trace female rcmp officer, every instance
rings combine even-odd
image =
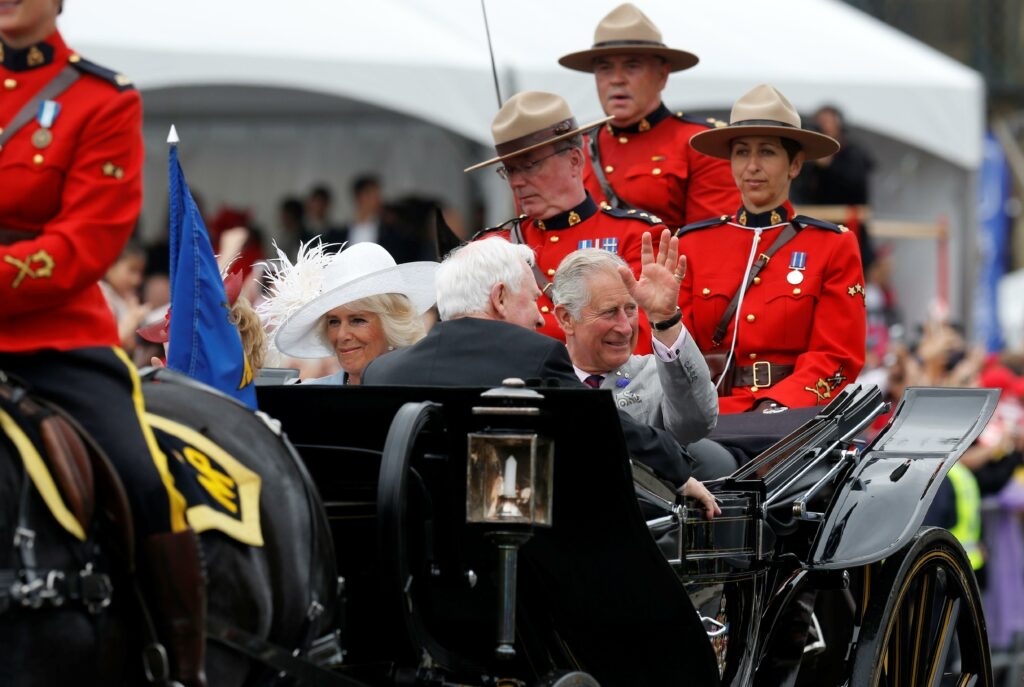
[[[773,87],[760,84],[735,102],[728,126],[697,133],[689,144],[703,154],[728,160],[743,203],[736,213],[693,224],[680,229],[679,251],[688,258],[680,292],[680,305],[686,326],[709,363],[714,378],[728,361],[728,366],[717,378],[721,413],[737,413],[775,405],[793,407],[823,405],[859,374],[865,359],[866,321],[864,281],[856,236],[841,226],[795,214],[788,192],[804,161],[835,154],[840,145],[829,136],[802,129],[799,115],[789,101]]]
[[[116,260],[133,229],[140,210],[143,149],[141,134],[141,99],[126,78],[82,59],[67,47],[55,25],[62,0],[22,0],[0,6],[0,369],[70,412],[104,448],[125,482],[141,546],[141,565],[170,651],[172,677],[190,687],[206,685],[203,659],[205,592],[198,540],[185,521],[184,502],[168,472],[167,462],[146,422],[138,375],[119,346],[115,323],[97,282]]]

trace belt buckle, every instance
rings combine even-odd
[[[771,387],[772,383],[771,364],[769,361],[758,361],[753,364],[753,373],[752,386],[758,389]],[[766,378],[765,382],[760,382],[758,377],[762,374],[759,372],[759,368],[764,370],[763,374]]]

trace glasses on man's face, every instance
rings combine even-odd
[[[527,178],[532,177],[540,171],[545,161],[549,158],[567,151],[571,149],[570,146],[556,150],[549,154],[523,164],[499,166],[495,171],[502,179],[506,180],[510,179],[512,175],[518,173]]]

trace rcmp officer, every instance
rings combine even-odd
[[[563,56],[558,63],[570,69],[594,74],[601,106],[613,120],[589,134],[585,148],[588,157],[584,179],[588,191],[600,204],[651,211],[672,229],[734,209],[739,200],[726,163],[691,149],[688,143],[691,136],[723,123],[668,110],[660,98],[670,73],[696,66],[698,58],[689,52],[665,47],[660,30],[635,6],[627,2],[616,8],[598,23],[592,48]]]
[[[140,538],[141,566],[150,585],[157,617],[168,625],[173,676],[188,686],[204,685],[203,638],[205,599],[198,541],[185,520],[183,499],[174,487],[165,458],[145,420],[139,377],[119,344],[115,323],[97,282],[120,255],[140,212],[143,147],[141,132],[141,99],[125,77],[91,63],[69,50],[55,26],[62,0],[21,0],[0,10],[0,204],[0,370],[26,382],[32,390],[69,411],[102,446],[124,480]]]
[[[473,239],[495,235],[530,246],[536,254],[535,278],[542,294],[538,304],[545,320],[540,332],[564,340],[564,335],[554,316],[550,292],[551,279],[563,257],[580,248],[599,248],[620,255],[639,278],[641,267],[641,239],[645,230],[659,235],[664,226],[645,210],[600,208],[586,190],[583,181],[585,162],[581,132],[596,125],[578,126],[565,100],[555,94],[532,91],[515,94],[504,104],[491,123],[497,156],[464,170],[469,171],[503,162],[497,171],[509,184],[522,215],[499,226],[481,232]],[[651,349],[650,327],[645,317],[641,317],[638,353],[649,353]]]
[[[794,214],[788,188],[804,162],[835,153],[840,145],[829,136],[802,129],[798,114],[788,100],[772,86],[760,85],[741,97],[733,107],[728,127],[709,130],[694,137],[690,145],[704,154],[731,161],[732,172],[743,202],[736,213],[689,225],[680,230],[679,251],[687,256],[687,269],[679,295],[686,328],[691,332],[717,378],[721,413],[740,412],[776,404],[789,407],[823,405],[859,374],[865,360],[866,322],[864,282],[856,236],[841,226]]]

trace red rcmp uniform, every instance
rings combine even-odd
[[[801,230],[774,254],[747,291],[739,307],[739,333],[736,341],[731,376],[746,383],[735,383],[730,395],[720,398],[720,413],[734,413],[748,410],[766,398],[788,407],[824,405],[860,373],[865,360],[866,320],[864,283],[857,238],[844,227],[798,215],[794,221]],[[728,353],[732,342],[735,312],[719,346],[712,344],[713,333],[733,296],[739,289],[755,239],[760,253],[768,250],[794,213],[789,202],[772,212],[754,215],[742,210],[734,217],[725,216],[681,229],[680,252],[687,256],[687,269],[679,296],[685,324],[703,353]],[[775,366],[792,366],[792,372]]]
[[[41,125],[42,111],[12,135],[0,152],[0,351],[12,353],[52,349],[61,351],[91,346],[115,346],[119,342],[113,317],[97,283],[119,255],[134,228],[141,207],[141,167],[144,155],[141,132],[141,99],[127,79],[79,58],[67,48],[58,32],[44,42],[19,51],[4,47],[0,70],[0,128],[8,127],[18,111],[70,63],[79,78],[53,99],[60,107],[48,128]]]
[[[644,231],[658,237],[665,227],[648,213],[637,210],[600,209],[589,195],[585,201],[576,207],[545,220],[533,220],[524,216],[480,233],[478,237],[501,236],[515,243],[524,243],[533,249],[540,272],[550,280],[564,257],[579,248],[600,248],[618,254],[631,268],[638,278],[641,270],[641,242]],[[538,331],[554,338],[564,341],[564,333],[554,317],[552,302],[546,289],[538,303],[546,324]],[[639,336],[635,354],[651,353],[651,331],[645,316],[641,311]]]
[[[619,199],[630,206],[650,212],[674,230],[689,223],[730,212],[740,204],[739,192],[733,180],[729,162],[698,153],[689,146],[690,137],[717,125],[714,119],[707,120],[671,112],[663,105],[638,123],[622,129],[607,124],[598,129],[597,142],[600,161],[608,183]],[[590,153],[589,136],[584,149],[587,155],[584,177],[585,186],[598,203],[606,202],[606,198],[594,169]]]
[[[184,500],[175,492],[165,458],[144,419],[138,375],[119,345],[114,317],[97,283],[117,259],[135,226],[141,204],[141,169],[144,153],[141,124],[141,99],[125,77],[80,58],[67,48],[58,32],[24,49],[13,49],[0,42],[0,127],[13,132],[0,149],[0,369],[27,381],[35,392],[55,403],[75,417],[107,453],[123,480],[135,519],[135,531],[141,535],[185,529]],[[35,97],[67,70],[78,78],[46,100]],[[24,105],[32,102],[28,122],[14,130]]]

